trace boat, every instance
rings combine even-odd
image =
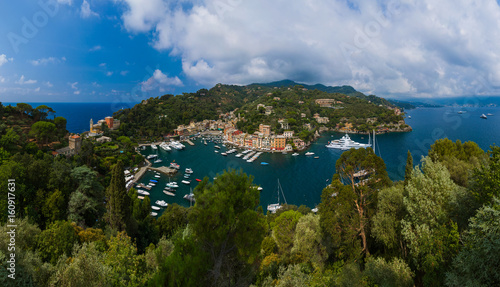
[[[165,185],[168,187],[173,188],[177,188],[179,187],[177,183],[175,182],[170,182]]]
[[[155,203],[160,206],[163,207],[164,207],[168,206],[168,202],[167,204],[164,200],[157,200]]]
[[[144,196],[138,196],[138,200],[139,199],[143,200],[144,198]]]
[[[259,191],[262,191],[263,189],[263,188],[259,186],[260,187],[257,187],[258,192]]]
[[[284,199],[286,205],[286,199],[284,195],[283,191],[280,184],[279,179],[278,180],[278,187],[277,189],[278,203],[273,204],[269,204],[267,207],[267,210],[272,213],[276,213],[276,211],[282,207],[280,204],[280,191]]]
[[[159,146],[166,151],[171,151],[171,149],[169,145],[164,142],[162,142]]]
[[[151,216],[155,216],[159,215],[155,212],[151,212],[151,214],[150,212]]]
[[[160,207],[156,206],[152,206],[150,207],[154,210],[160,210]]]
[[[220,146],[215,145],[214,148],[219,149],[220,149]]]
[[[192,174],[193,172],[194,171],[190,168],[186,168],[185,171],[186,174]]]
[[[156,145],[155,144],[151,144],[151,148],[155,150],[157,150],[158,149]]]
[[[156,186],[156,183],[149,183],[149,185],[153,187]]]
[[[319,156],[315,156],[314,159],[319,159]]]
[[[334,149],[347,150],[353,148],[357,149],[362,148],[367,148],[372,146],[370,143],[364,144],[356,142],[351,139],[348,134],[346,134],[340,139],[331,141],[327,146],[325,147]],[[374,133],[375,135],[375,130]]]
[[[493,116],[493,114],[489,113],[485,114],[488,116]]]
[[[166,190],[164,190],[163,193],[165,193],[167,195],[171,196],[175,196],[175,194],[170,191]]]
[[[269,165],[269,163],[265,162],[261,162],[261,165]]]
[[[293,153],[292,156],[298,156],[300,154],[298,153]]]
[[[466,112],[464,111],[460,110],[462,111],[458,111],[458,114],[462,114]]]
[[[160,163],[163,161],[160,159],[156,159],[158,160],[153,161],[153,163]]]
[[[150,182],[157,183],[159,181],[151,179]]]
[[[411,119],[411,116],[408,116],[408,119]]]
[[[183,198],[191,202],[191,203],[194,202],[195,202],[194,194],[192,192],[189,194],[187,194],[183,196]]]
[[[189,179],[190,178],[190,174],[185,174],[184,177],[185,179]]]
[[[146,191],[142,190],[137,190],[137,193],[140,195],[150,195],[150,193]]]
[[[180,169],[180,165],[174,162],[172,162],[171,164],[170,162],[170,167],[176,169]]]
[[[484,114],[483,113],[480,117],[480,118],[485,119],[487,119],[487,116]]]
[[[197,178],[195,179],[197,182],[201,182],[202,180]]]
[[[207,143],[205,139],[204,141],[204,145],[207,145]]]
[[[239,153],[235,155],[235,157],[239,157],[238,158],[242,156],[243,154],[244,153]]]
[[[221,155],[226,156],[227,156],[227,153],[223,152],[222,151]]]
[[[145,158],[149,160],[150,159],[152,159],[158,156],[159,155],[154,154],[150,155],[149,155]]]
[[[162,176],[158,175],[153,176],[156,178],[160,178]]]
[[[306,152],[305,155],[307,156],[314,155],[314,152]]]
[[[217,153],[220,151],[216,150],[213,152]]]
[[[192,182],[191,181],[187,180],[182,180],[181,183],[183,183],[187,185],[188,185]]]

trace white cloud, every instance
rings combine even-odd
[[[81,93],[78,89],[77,91],[74,91],[75,96],[76,95],[79,95]]]
[[[106,67],[107,64],[105,63],[101,63],[100,62],[99,67]]]
[[[135,32],[145,32],[151,29],[164,17],[167,10],[166,4],[161,0],[151,0],[147,1],[139,0],[118,0],[118,1],[126,4],[129,9],[122,15],[122,19],[127,30]]]
[[[16,83],[21,85],[28,84],[33,84],[37,83],[37,80],[31,80],[33,79],[27,80],[25,80],[25,76],[23,74],[17,82],[16,80]]]
[[[78,88],[77,89],[78,82],[74,82],[72,83],[68,83],[72,89],[77,90]]]
[[[145,92],[150,91],[157,89],[159,89],[161,93],[162,92],[166,89],[171,86],[182,86],[183,84],[181,80],[176,76],[177,77],[169,77],[162,72],[161,70],[157,69],[156,69],[151,77],[147,80],[141,83],[141,90]]]
[[[91,10],[90,5],[86,0],[83,0],[80,11],[80,15],[82,18],[99,17],[99,14]]]
[[[50,88],[54,86],[53,85],[50,81],[48,81],[44,83],[46,86]]]
[[[92,86],[97,87],[101,87],[101,85],[96,82],[92,82]]]
[[[106,73],[106,77],[107,75],[108,77],[113,75],[113,72],[109,71]]]
[[[153,32],[153,46],[159,50],[170,50],[170,55],[179,56],[182,60],[183,72],[198,83],[210,85],[220,82],[232,84],[247,84],[253,82],[265,82],[287,78],[307,83],[321,83],[333,85],[348,84],[367,93],[374,93],[381,96],[428,95],[442,96],[479,94],[497,94],[500,90],[500,28],[500,8],[496,1],[484,1],[479,5],[472,1],[460,0],[386,1],[361,0],[357,1],[301,0],[287,2],[259,0],[249,1],[185,0],[173,5],[161,0],[142,1],[138,0],[120,0],[126,8],[122,18],[125,28],[132,32]]]
[[[4,77],[0,76],[0,83],[4,83],[6,80]]]
[[[124,70],[119,73],[123,76],[125,76],[130,72],[128,70]]]
[[[44,65],[56,63],[60,63],[62,61],[66,61],[66,59],[67,58],[63,57],[60,59],[53,57],[50,57],[46,58],[42,58],[35,60],[28,61],[35,66]]]
[[[72,0],[58,0],[56,1],[60,4],[72,5]]]
[[[39,92],[41,88],[39,87],[38,87],[33,91],[38,92]]]
[[[101,50],[103,48],[99,45],[97,45],[89,49],[90,52],[97,51]]]
[[[0,54],[0,66],[1,66],[9,62],[9,61],[12,62],[13,60],[13,58],[6,58],[8,57],[4,54]]]

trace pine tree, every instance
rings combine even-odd
[[[112,170],[112,174],[110,184],[106,190],[107,204],[107,220],[111,227],[119,231],[125,231],[129,221],[130,215],[130,198],[127,193],[123,171],[123,165],[121,161],[118,161],[115,165]]]
[[[411,154],[409,150],[408,151],[406,164],[405,171],[405,177],[404,181],[405,187],[411,178],[411,174],[413,170],[413,159]]]

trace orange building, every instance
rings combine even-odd
[[[114,120],[113,117],[107,117],[106,116],[105,121],[109,129],[113,129]]]
[[[271,147],[276,150],[282,150],[285,148],[286,144],[286,138],[283,136],[277,136],[272,139]]]

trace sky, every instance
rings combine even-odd
[[[404,100],[408,98],[437,98],[463,96],[500,96],[500,6],[496,0],[470,0],[357,0],[178,0],[19,0],[0,2],[0,102],[136,102],[154,96],[185,93],[212,87],[218,83],[243,85],[288,79],[307,84],[350,85],[363,93]]]

